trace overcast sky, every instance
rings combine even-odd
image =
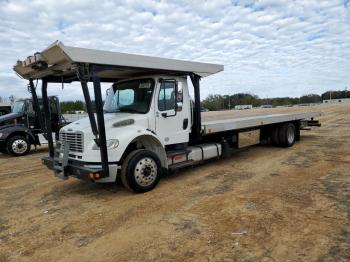
[[[187,1],[180,0],[168,1],[146,1],[142,0],[106,1],[38,0],[30,1],[26,0],[8,1],[0,0],[0,56],[0,96],[8,97],[11,93],[18,97],[26,97],[26,82],[15,75],[12,69],[15,62],[45,48],[57,39],[67,45],[165,57],[170,58],[219,63],[225,65],[225,71],[202,80],[202,99],[210,94],[231,94],[239,92],[249,92],[264,97],[287,96],[297,96],[310,93],[321,93],[330,89],[350,89],[350,0],[315,0],[293,1],[271,0],[243,1],[239,0]],[[48,92],[60,96],[62,100],[82,98],[80,88],[67,86],[64,93],[57,87],[52,87]]]

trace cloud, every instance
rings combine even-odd
[[[172,58],[225,64],[225,71],[202,80],[202,98],[212,93],[231,94],[238,92],[252,92],[262,97],[285,96],[297,96],[309,93],[321,93],[329,89],[342,89],[350,86],[350,16],[349,1],[323,1],[311,0],[297,1],[263,0],[251,1],[231,0],[204,1],[200,4],[196,1],[175,0],[169,1],[142,1],[138,0],[116,1],[49,1],[39,0],[29,1],[20,0],[16,1],[0,1],[0,36],[2,40],[0,44],[1,61],[0,66],[0,96],[8,97],[11,93],[18,97],[30,96],[25,92],[27,83],[16,76],[12,69],[16,61],[45,48],[55,40],[59,40],[68,45],[158,56]],[[71,92],[62,92],[60,85],[56,85],[50,88],[50,92],[60,96],[62,100],[82,98],[79,85],[64,87]]]

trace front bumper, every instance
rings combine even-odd
[[[42,163],[48,167],[50,169],[54,171],[55,175],[56,176],[62,179],[66,179],[70,176],[75,177],[79,179],[90,181],[94,181],[99,180],[105,178],[104,173],[102,168],[95,168],[87,167],[85,163],[83,162],[77,162],[75,163],[70,161],[69,160],[67,165],[60,167],[63,169],[58,171],[57,166],[57,161],[53,158],[49,157],[45,157],[43,158],[42,159]]]

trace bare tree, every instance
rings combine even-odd
[[[15,96],[14,95],[10,95],[9,98],[11,104],[13,104],[15,100]]]

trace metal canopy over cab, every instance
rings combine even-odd
[[[18,61],[14,69],[20,76],[26,79],[38,79],[47,78],[53,81],[58,82],[64,81],[69,82],[78,80],[76,72],[78,69],[79,65],[101,65],[105,68],[99,71],[97,75],[102,81],[108,80],[113,81],[151,73],[154,72],[181,75],[192,73],[201,77],[205,77],[219,72],[224,69],[223,65],[203,63],[163,58],[99,50],[66,46],[57,41],[46,49],[39,53],[33,55],[22,61]]]
[[[200,139],[201,133],[200,92],[200,78],[208,76],[224,70],[223,65],[194,62],[138,55],[73,47],[63,45],[60,41],[56,41],[46,49],[33,55],[22,61],[18,60],[13,69],[22,77],[29,80],[29,87],[33,97],[34,108],[39,116],[39,120],[45,127],[45,134],[47,138],[49,146],[49,162],[55,164],[55,149],[53,143],[50,113],[47,90],[48,83],[69,83],[78,80],[81,84],[92,131],[95,137],[95,141],[100,149],[102,166],[101,177],[108,177],[109,173],[108,158],[101,86],[100,82],[115,82],[119,80],[140,76],[155,74],[164,74],[190,77],[194,88],[195,103],[193,117],[192,134],[195,139]],[[41,119],[40,109],[34,83],[35,79],[42,79],[42,92],[45,120]],[[97,124],[93,112],[92,102],[87,83],[92,80],[94,88]]]

